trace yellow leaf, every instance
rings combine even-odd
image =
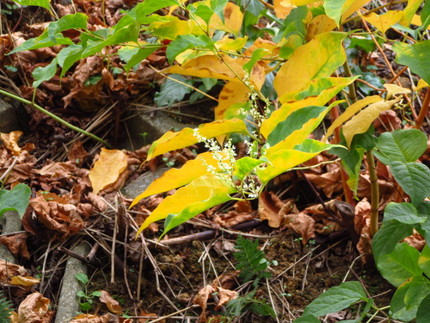
[[[209,174],[208,166],[213,167],[214,171],[219,171],[218,161],[213,157],[213,153],[209,152],[204,153],[200,154],[193,160],[188,160],[180,169],[172,168],[170,169],[150,184],[145,191],[135,198],[130,206],[132,207],[144,198],[156,194],[168,191],[185,185],[189,183],[193,180],[205,174]],[[222,162],[228,162],[227,158]],[[225,153],[223,157],[227,157]]]
[[[226,31],[230,33],[237,34],[240,32],[242,26],[243,18],[243,13],[241,12],[240,7],[235,4],[231,2],[227,2],[227,3],[224,9],[224,24],[221,19],[218,15],[212,15],[209,25],[211,29],[221,30]]]
[[[316,2],[320,2],[322,1],[314,0],[290,0],[289,3],[290,1],[293,5],[297,6],[301,6],[309,4]]]
[[[273,4],[276,17],[283,19],[289,15],[292,10],[293,9],[297,6],[295,4],[294,6],[291,0],[274,0]]]
[[[373,121],[377,118],[381,112],[390,109],[399,99],[387,101],[380,101],[372,104],[360,112],[346,123],[342,126],[343,134],[349,148],[354,135],[364,133],[368,130]]]
[[[303,88],[312,80],[317,78],[328,77],[336,70],[336,68],[343,64],[346,58],[346,55],[342,45],[342,42],[346,35],[343,33],[331,32],[318,35],[308,43],[297,48],[291,57],[280,69],[274,80],[274,87],[279,96],[289,92],[297,91]]]
[[[418,82],[416,89],[416,91],[422,90],[421,89],[429,86],[429,84],[422,79],[421,78]]]
[[[400,20],[400,24],[404,26],[409,27],[409,26],[414,15],[420,6],[423,1],[424,0],[408,0],[408,4],[404,10],[403,8],[403,17],[401,21]]]
[[[352,117],[359,111],[370,104],[380,101],[384,101],[383,100],[380,96],[374,95],[376,96],[369,96],[363,99],[356,102],[347,108],[344,113],[337,118],[328,129],[322,141],[324,141],[330,137],[333,133],[335,129],[343,124]]]
[[[215,120],[224,119],[227,111],[233,104],[240,103],[244,103],[248,101],[250,92],[249,88],[240,81],[233,80],[224,85],[219,95],[218,100],[218,105],[215,109]]]
[[[246,44],[246,43],[248,39],[247,37],[233,39],[228,37],[229,36],[226,36],[222,38],[222,39],[215,42],[215,47],[220,50],[233,51],[241,51]]]
[[[31,286],[40,283],[40,279],[35,278],[30,276],[13,276],[10,281],[10,285]]]
[[[380,31],[385,34],[385,32],[402,19],[403,15],[404,14],[400,11],[388,11],[388,12],[382,15],[378,15],[372,12],[369,15],[363,16],[364,21],[365,20],[374,26]]]
[[[224,181],[212,175],[205,175],[194,180],[188,185],[177,190],[173,195],[166,197],[150,215],[138,230],[137,235],[154,222],[165,218],[170,215],[179,215],[182,211],[184,216],[188,218],[183,221],[184,222],[193,216],[215,205],[231,200],[230,194],[235,192],[235,188]]]
[[[391,97],[392,96],[398,94],[406,94],[411,92],[410,89],[401,87],[397,85],[393,84],[384,84],[383,86],[387,89],[387,93],[386,100],[390,99]]]
[[[371,1],[369,0],[349,0],[344,4],[343,8],[348,8],[344,10],[343,11],[341,22],[342,20],[342,22],[350,16],[360,8],[369,2]]]
[[[265,138],[271,133],[278,123],[286,119],[289,114],[301,108],[309,106],[323,106],[340,91],[349,84],[353,82],[356,78],[328,78],[326,79],[314,80],[310,82],[305,90],[288,93],[281,97],[280,100],[283,104],[279,109],[273,112],[269,118],[263,121],[260,131]],[[324,86],[319,86],[317,85],[323,83]],[[318,92],[317,96],[314,92]]]
[[[330,18],[326,15],[318,15],[311,20],[307,27],[307,31],[306,40],[310,41],[310,40],[314,39],[317,35],[324,33],[329,32],[335,29],[336,28],[336,24],[333,19]]]
[[[198,57],[187,62],[181,66],[173,65],[161,71],[164,73],[168,73],[186,75],[207,78],[213,78],[231,80],[237,76],[242,79],[244,76],[243,66],[237,63],[235,59],[227,55],[224,55],[222,60],[213,55],[206,55]]]
[[[194,144],[200,142],[195,135],[195,130],[190,128],[185,128],[178,132],[174,132],[170,131],[165,133],[162,137],[154,142],[151,146],[148,153],[147,160],[149,160],[157,156],[170,151],[186,147]],[[229,120],[220,120],[200,125],[197,129],[199,135],[208,139],[211,138],[236,132],[239,133],[247,133],[246,124],[241,120],[236,118]]]
[[[128,158],[126,154],[120,150],[109,150],[102,147],[99,159],[95,162],[93,168],[89,172],[89,177],[93,188],[93,192],[96,194],[102,190],[115,183],[121,174],[127,169],[128,163]]]
[[[24,132],[18,131],[13,131],[9,133],[0,133],[0,140],[3,141],[4,145],[5,146],[7,150],[9,150],[12,155],[17,156],[21,153],[21,149],[18,144],[19,140],[23,133]]]

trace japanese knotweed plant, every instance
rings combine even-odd
[[[352,15],[370,0],[333,0],[318,1],[306,0],[292,0],[287,3],[275,1],[274,6],[263,1],[249,1],[206,0],[189,3],[179,0],[145,0],[126,12],[115,26],[93,30],[88,29],[86,15],[80,12],[64,16],[50,24],[40,36],[26,41],[11,52],[61,45],[60,53],[46,66],[33,70],[34,88],[55,75],[60,66],[60,78],[79,61],[93,55],[102,55],[105,46],[116,46],[125,71],[131,70],[156,50],[164,50],[171,66],[161,71],[166,74],[179,74],[189,77],[220,79],[225,82],[217,100],[214,122],[202,124],[195,129],[186,128],[178,132],[168,132],[152,144],[148,154],[148,160],[172,150],[202,142],[209,149],[183,165],[181,169],[171,169],[153,183],[133,201],[133,206],[147,196],[179,188],[174,194],[164,199],[141,226],[139,233],[155,220],[166,219],[164,233],[214,205],[237,199],[252,199],[258,196],[272,178],[299,165],[326,150],[334,147],[326,142],[335,128],[345,124],[344,134],[349,145],[354,134],[366,132],[365,126],[381,112],[399,101],[373,95],[355,103],[354,81],[360,76],[353,76],[348,71],[343,41],[347,38],[361,42],[361,37],[334,30],[348,21],[360,18]],[[401,61],[428,82],[428,70],[418,68],[426,65],[421,54],[416,61],[413,53],[424,54],[430,44],[421,40],[420,33],[410,29],[416,38],[416,44],[397,43],[394,47]],[[404,11],[391,13],[383,19],[372,15],[362,17],[384,34],[387,26],[407,29],[422,1],[410,0]],[[308,138],[336,103],[335,98],[346,86],[352,103],[332,126],[322,141]],[[237,158],[232,137],[244,139],[249,150],[246,156]],[[62,33],[70,28],[80,31],[79,39],[72,40]],[[427,20],[422,14],[419,28],[426,30]],[[38,4],[49,9],[49,0],[38,0]],[[267,28],[255,28],[263,20]],[[346,77],[338,76],[342,65]],[[423,10],[428,17],[428,5]],[[24,4],[37,4],[31,1]]]

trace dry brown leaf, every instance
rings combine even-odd
[[[39,283],[40,281],[41,280],[30,276],[13,276],[10,281],[10,284],[13,285],[28,286],[32,286]]]
[[[283,205],[282,201],[272,192],[263,192],[259,197],[258,209],[258,213],[261,220],[268,220],[269,227],[275,228],[279,228],[281,224],[281,217],[279,213],[280,210]]]
[[[93,193],[98,194],[102,190],[114,184],[118,179],[123,172],[127,169],[128,163],[128,157],[125,153],[120,150],[110,150],[102,148],[99,159],[95,162],[94,166],[90,171],[89,176],[93,189]]]
[[[225,214],[216,214],[214,217],[214,222],[224,227],[230,228],[240,223],[254,219],[253,211],[251,205],[249,201],[237,201],[233,207],[233,210]]]
[[[379,118],[374,121],[374,125],[375,129],[379,132],[389,131],[393,131],[401,128],[401,124],[402,124],[401,120],[397,115],[397,113],[393,110],[387,110],[380,113]]]
[[[114,299],[107,291],[102,290],[99,298],[102,303],[105,303],[109,310],[111,312],[115,314],[121,314],[122,312],[122,308],[119,303],[119,302]]]
[[[218,287],[218,293],[219,299],[218,303],[215,308],[215,310],[218,310],[222,308],[222,306],[223,306],[231,300],[237,298],[238,296],[238,292],[222,288],[223,287]]]
[[[111,315],[106,314],[102,316],[99,316],[91,314],[79,314],[79,315],[73,318],[74,319],[69,322],[72,323],[107,323],[112,322],[111,319]]]
[[[297,214],[287,214],[283,215],[283,228],[290,228],[300,235],[303,238],[302,242],[304,246],[310,238],[311,239],[315,237],[315,220],[310,216],[305,213],[301,212]]]
[[[2,244],[6,246],[13,255],[17,256],[21,256],[26,259],[30,259],[30,255],[28,250],[26,241],[27,241],[28,234],[26,233],[20,233],[18,234],[6,236],[1,236],[0,239],[0,244]]]
[[[207,302],[212,293],[216,292],[215,291],[214,287],[211,285],[206,285],[206,286],[202,288],[194,298],[192,303],[199,305],[202,310],[202,312],[200,316],[200,322],[206,322],[206,316]]]
[[[14,276],[20,275],[23,276],[27,276],[28,274],[24,267],[8,262],[4,261],[5,260],[0,259],[0,282],[5,283],[3,284],[8,284],[10,279]]]
[[[85,150],[81,141],[75,141],[72,146],[68,151],[68,160],[77,164],[78,165],[82,165],[83,161],[87,158],[88,154],[89,153]]]
[[[53,316],[53,312],[49,310],[50,300],[39,293],[36,292],[29,295],[24,299],[19,306],[18,311],[18,323],[49,323]]]
[[[338,166],[338,168],[330,172],[322,174],[315,174],[309,173],[305,175],[317,188],[322,189],[325,195],[330,198],[336,193],[342,190],[342,183],[340,169]]]
[[[7,134],[5,133],[0,133],[0,138],[3,142],[5,146],[10,152],[12,155],[17,156],[21,153],[21,149],[18,144],[18,142],[23,133],[20,131],[13,131]]]
[[[416,249],[421,251],[424,247],[426,244],[426,242],[424,238],[420,233],[415,230],[414,230],[413,234],[407,237],[403,240],[405,242]]]
[[[357,244],[357,249],[361,255],[370,255],[372,252],[371,246],[370,223],[371,206],[365,197],[364,199],[357,203],[355,207],[355,215],[354,222],[355,230],[360,236],[359,240]],[[363,261],[365,262],[367,258],[363,257]]]

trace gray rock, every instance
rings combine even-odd
[[[129,182],[125,187],[121,190],[123,195],[127,198],[133,199],[140,194],[156,179],[160,177],[163,173],[170,168],[164,167],[160,167],[154,172],[148,172],[141,175],[134,180]]]
[[[150,144],[161,137],[166,132],[171,130],[174,131],[178,131],[186,127],[194,127],[189,125],[181,123],[172,118],[167,114],[161,111],[155,112],[142,112],[129,118],[126,122],[131,138],[131,145],[126,143],[125,147],[120,147],[129,150],[136,150],[146,145]]]
[[[1,132],[7,133],[15,130],[21,130],[17,111],[16,107],[4,101],[0,98],[0,132]]]
[[[76,316],[80,310],[79,307],[79,300],[77,296],[78,291],[82,291],[83,289],[79,281],[75,277],[78,273],[87,274],[87,265],[76,258],[70,257],[67,261],[66,267],[62,282],[60,298],[59,299],[57,311],[55,319],[55,323],[61,323],[70,322],[72,318]],[[73,247],[71,251],[84,257],[88,254],[90,247],[87,242],[83,241]]]
[[[21,219],[19,215],[16,211],[6,211],[3,215],[3,219],[1,220],[2,226],[2,234],[4,234],[16,232],[21,230]],[[16,263],[16,260],[14,256],[5,245],[0,245],[0,259],[2,259],[8,262],[15,263]]]

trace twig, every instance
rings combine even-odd
[[[379,186],[377,180],[377,176],[376,172],[375,161],[371,150],[367,152],[367,160],[371,186],[371,208],[370,225],[369,230],[370,228],[370,236],[373,237],[378,230],[378,221],[379,199]]]
[[[430,88],[427,88],[423,103],[418,116],[416,119],[415,126],[416,129],[420,129],[422,126],[424,120],[428,113],[430,105]]]

